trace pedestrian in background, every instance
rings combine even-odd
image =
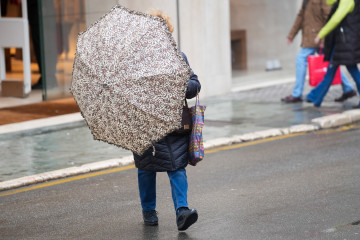
[[[292,103],[301,102],[304,86],[307,68],[307,56],[315,54],[319,50],[320,42],[315,43],[314,40],[320,30],[325,24],[332,7],[328,6],[324,0],[304,0],[301,8],[287,38],[288,45],[289,43],[290,45],[297,34],[301,29],[302,33],[302,39],[301,48],[296,57],[296,82],[292,94],[281,99],[283,101],[287,103]],[[343,95],[334,101],[343,101],[350,97],[355,96],[356,94],[346,75],[341,72],[342,81]]]
[[[175,131],[157,142],[140,156],[134,153],[135,164],[138,169],[138,180],[140,197],[144,221],[146,225],[158,225],[158,218],[156,210],[156,176],[157,172],[167,172],[170,182],[173,202],[176,214],[176,222],[179,230],[185,230],[191,225],[197,221],[198,215],[197,210],[188,208],[187,196],[188,186],[187,177],[185,167],[188,165],[189,157],[188,151],[190,138],[188,133],[179,133]],[[191,70],[192,73],[190,77],[186,93],[186,98],[190,99],[196,97],[201,88],[197,75]],[[151,15],[165,19],[169,27],[171,33],[173,29],[168,17],[159,11],[150,11]],[[185,54],[181,53],[184,60],[189,65]]]
[[[325,47],[324,51],[325,55],[324,59],[330,61],[328,69],[323,81],[307,95],[307,100],[314,103],[318,108],[321,104],[331,84],[333,78],[339,65],[345,65],[355,82],[360,95],[360,74],[357,65],[360,61],[360,0],[327,0],[328,4],[333,6],[329,20],[325,26],[321,30],[315,39],[314,43],[319,43],[322,39],[326,37],[325,42]],[[360,108],[360,102],[356,107]]]

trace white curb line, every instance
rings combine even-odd
[[[130,155],[119,159],[112,159],[93,163],[81,165],[81,166],[62,169],[29,176],[24,177],[2,182],[0,182],[0,191],[8,190],[25,186],[38,183],[46,182],[46,181],[58,179],[87,173],[106,169],[124,166],[130,165],[134,163],[133,157],[134,156]]]
[[[74,114],[69,114],[41,119],[32,120],[18,123],[8,124],[0,126],[0,135],[13,134],[21,134],[29,131],[32,133],[37,130],[45,131],[45,130],[57,130],[60,126],[64,127],[68,127],[77,126],[80,124],[85,124],[84,118],[82,117],[80,113],[72,113]]]
[[[247,142],[262,139],[278,136],[296,133],[311,132],[322,129],[333,128],[349,124],[360,121],[360,109],[346,111],[340,114],[336,114],[313,119],[311,124],[302,124],[280,129],[271,129],[224,138],[219,138],[203,142],[206,150],[217,147],[230,145],[243,142]],[[134,164],[133,156],[130,155],[119,159],[114,159],[82,165],[78,167],[74,167],[47,172],[31,176],[28,176],[12,180],[0,182],[0,191],[10,190],[10,189],[22,187],[29,185],[57,179],[106,169]]]

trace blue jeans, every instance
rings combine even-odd
[[[138,180],[140,197],[142,208],[143,210],[148,211],[156,209],[156,172],[147,171],[138,169]],[[170,181],[173,201],[174,205],[175,211],[180,207],[188,207],[187,198],[188,183],[187,182],[186,169],[180,169],[176,171],[168,172],[167,173]]]
[[[301,97],[303,92],[306,74],[308,62],[307,61],[307,56],[312,55],[319,49],[315,48],[301,48],[296,57],[296,81],[292,94],[293,97]],[[345,74],[341,71],[342,83],[343,92],[345,93],[349,92],[353,90],[353,88]]]
[[[312,102],[313,102],[315,106],[319,107],[321,104],[324,98],[330,87],[337,70],[339,66],[335,66],[331,64],[330,63],[327,71],[322,82],[307,95],[307,99]],[[346,67],[349,72],[353,78],[356,84],[359,94],[360,92],[360,73],[357,67],[357,65],[347,65]]]

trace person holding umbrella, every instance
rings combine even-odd
[[[170,180],[176,215],[176,221],[179,230],[184,230],[197,221],[198,215],[196,210],[188,208],[187,197],[188,183],[185,169],[189,160],[188,152],[190,139],[190,135],[182,133],[179,130],[185,98],[195,98],[202,87],[191,69],[184,54],[179,52],[171,32],[173,30],[168,17],[159,12],[148,14],[129,9],[120,5],[116,5],[107,13],[78,35],[76,51],[73,68],[72,81],[70,89],[92,134],[95,139],[124,148],[133,152],[135,164],[138,169],[138,177],[140,197],[145,225],[158,225],[158,218],[156,212],[156,172],[167,172]]]
[[[176,220],[177,226],[180,231],[185,230],[191,225],[197,221],[198,215],[197,210],[188,208],[187,195],[188,185],[185,167],[187,166],[189,157],[188,153],[189,143],[189,135],[175,131],[167,135],[148,149],[141,155],[139,155],[133,152],[136,167],[138,168],[138,178],[139,192],[141,203],[144,223],[151,226],[158,225],[158,218],[156,210],[156,176],[157,172],[167,172],[171,186],[172,197],[176,214]],[[191,73],[186,92],[186,98],[190,99],[196,97],[201,88],[197,75],[191,69]],[[163,18],[167,23],[171,34],[173,29],[168,16],[164,15],[161,11],[150,11],[149,14],[158,17]],[[181,52],[181,55],[187,64],[189,65],[185,54]]]

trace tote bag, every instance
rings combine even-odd
[[[329,63],[328,61],[324,61],[324,57],[323,53],[318,55],[312,55],[308,56],[308,60],[309,76],[309,82],[310,86],[316,87],[323,79],[327,71]],[[333,80],[332,85],[339,84],[341,84],[341,81],[340,66],[337,70]]]
[[[189,160],[189,164],[193,166],[194,166],[204,158],[204,150],[203,139],[202,130],[204,126],[204,114],[206,107],[199,104],[199,99],[198,94],[196,98],[196,102],[195,106],[191,107],[190,110],[192,117],[192,129],[190,137],[189,152],[190,157]]]

